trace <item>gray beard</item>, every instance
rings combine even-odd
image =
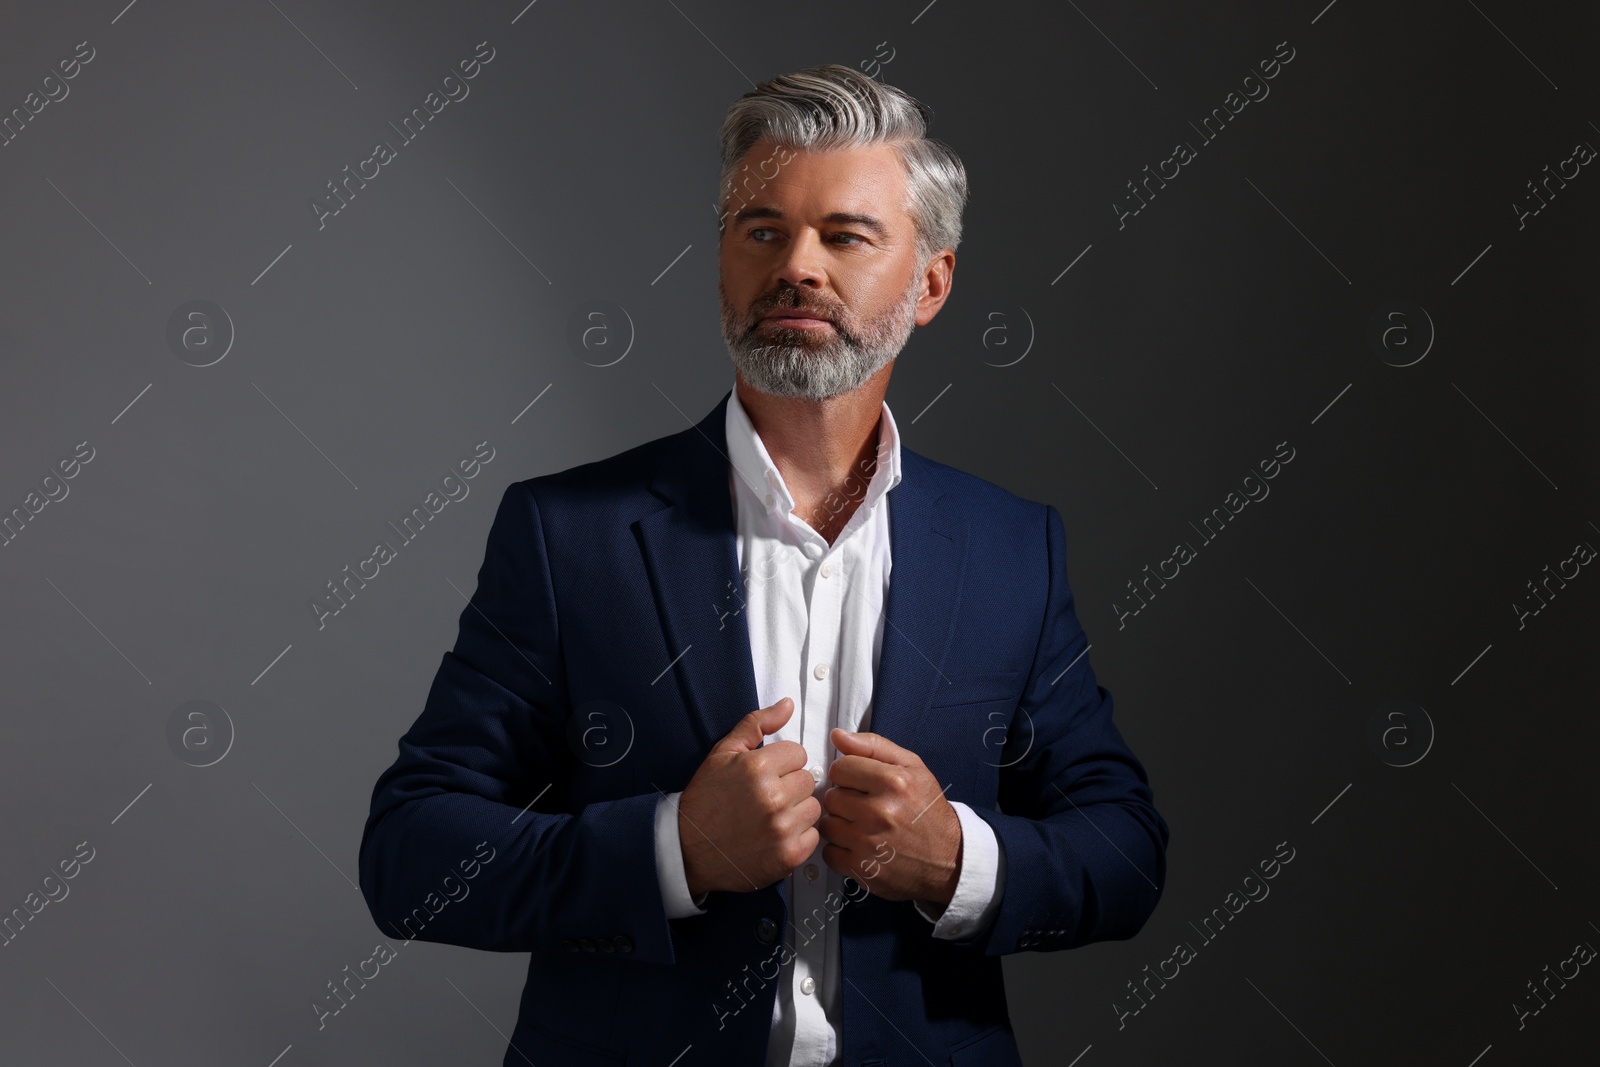
[[[914,328],[916,304],[922,279],[918,274],[899,303],[877,319],[867,322],[858,334],[838,322],[820,338],[811,337],[811,330],[758,327],[752,331],[729,303],[720,283],[722,332],[729,354],[741,377],[753,388],[768,395],[823,400],[856,390],[900,353]],[[761,331],[774,340],[765,341]]]

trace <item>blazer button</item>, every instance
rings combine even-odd
[[[588,952],[592,952],[596,951],[596,946],[592,938],[579,938],[579,944],[583,951]]]
[[[577,952],[579,949],[575,940],[569,938],[561,941],[560,946],[563,950],[570,952]]]
[[[769,917],[763,917],[756,923],[756,936],[762,943],[771,944],[775,941],[777,932],[777,924]]]
[[[628,936],[624,935],[617,935],[614,939],[615,951],[623,953],[628,953],[633,950],[634,944]]]

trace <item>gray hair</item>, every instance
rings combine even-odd
[[[757,141],[767,137],[781,147],[797,150],[824,150],[888,144],[895,151],[907,175],[907,200],[903,207],[915,224],[917,257],[923,263],[944,247],[954,251],[961,238],[963,209],[969,195],[965,166],[951,147],[926,135],[933,109],[899,89],[881,83],[859,71],[839,64],[829,64],[800,70],[765,81],[730,106],[721,127],[721,168],[717,206],[719,236],[731,212],[728,201],[748,194],[734,188],[735,175],[745,155]],[[781,164],[771,159],[775,171],[744,176],[743,190],[760,189]]]

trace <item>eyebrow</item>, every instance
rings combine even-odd
[[[823,217],[823,222],[833,224],[858,226],[869,231],[881,240],[887,240],[890,236],[889,232],[880,220],[870,215],[846,212],[832,212]],[[734,215],[734,222],[736,227],[748,221],[760,219],[784,220],[785,216],[781,209],[773,206],[743,208]]]

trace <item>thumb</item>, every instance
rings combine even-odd
[[[914,767],[921,763],[920,757],[880,734],[864,731],[852,732],[836,727],[829,734],[836,750],[843,755],[857,755],[900,766]]]
[[[762,746],[765,736],[780,729],[791,717],[794,706],[792,698],[784,697],[768,707],[755,710],[742,717],[732,730],[712,748],[712,752],[737,752],[750,751]]]

